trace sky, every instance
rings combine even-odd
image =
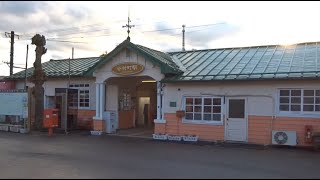
[[[136,25],[130,29],[131,42],[164,52],[181,51],[182,47],[182,25],[185,25],[185,50],[191,50],[268,45],[280,45],[320,41],[320,2],[312,1],[274,1],[268,2],[228,1],[123,1],[16,1],[0,1],[0,76],[8,76],[10,71],[9,67],[5,62],[10,62],[10,40],[4,33],[14,31],[16,35],[14,43],[14,66],[25,67],[26,61],[27,45],[29,45],[28,58],[28,68],[33,66],[35,58],[35,45],[31,45],[31,38],[36,34],[45,35],[47,52],[42,57],[42,63],[54,59],[61,59],[72,58],[72,48],[74,48],[74,58],[89,57],[96,57],[106,52],[110,52],[119,44],[127,38],[127,29],[122,27],[128,24],[128,15],[131,21],[129,25]],[[23,69],[13,68],[15,74]]]

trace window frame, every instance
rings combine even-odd
[[[91,94],[90,96],[90,83],[73,83],[75,84],[71,84],[70,83],[69,88],[77,89],[78,91],[78,98],[77,107],[73,107],[71,108],[86,109],[90,109],[91,106],[90,103],[91,100],[90,99]],[[88,103],[88,107],[84,107],[80,106],[80,91],[83,90],[85,91],[86,89],[88,92],[89,98],[88,96],[89,101]]]
[[[304,102],[304,97],[305,99],[304,92],[306,90],[313,90],[314,92],[314,104],[313,102],[314,109],[316,105],[320,105],[320,104],[317,104],[315,98],[317,97],[316,92],[316,90],[320,90],[320,88],[310,87],[305,87],[303,88],[278,88],[277,91],[276,109],[277,115],[281,116],[296,117],[319,117],[320,113],[320,111],[315,111],[315,108],[314,111],[304,111],[303,107],[305,103]],[[291,95],[290,93],[289,100],[289,109],[290,111],[281,111],[280,108],[280,98],[284,96],[280,96],[280,91],[282,90],[290,90],[290,92],[293,90],[300,90],[301,97],[300,98],[300,111],[291,111],[290,106],[291,106]],[[308,103],[307,105],[309,105]]]
[[[79,88],[78,91],[78,108],[81,109],[90,109],[90,92],[89,88]],[[88,98],[84,98],[84,100],[88,99],[88,106],[80,106],[80,91],[88,91]],[[84,102],[82,103],[87,103],[85,102]]]
[[[185,112],[185,114],[187,113],[186,110],[186,100],[187,98],[191,98],[195,99],[196,98],[200,98],[202,99],[201,106],[201,115],[202,119],[200,120],[192,120],[186,119],[186,117],[185,115],[182,119],[182,123],[199,124],[218,125],[223,125],[224,123],[224,118],[225,114],[224,109],[225,111],[224,104],[225,104],[224,97],[220,96],[212,96],[204,95],[206,96],[196,95],[189,95],[187,96],[183,96],[183,103],[182,108]],[[204,120],[204,114],[206,114],[204,111],[204,107],[208,105],[205,105],[204,103],[204,99],[207,98],[215,99],[213,98],[220,99],[221,102],[220,105],[221,110],[220,110],[220,121],[210,120]],[[211,110],[211,115],[215,114],[219,114],[219,113],[213,113],[213,110]],[[213,101],[211,104],[211,107],[216,106],[220,106],[218,105],[213,105]],[[194,108],[195,104],[193,104],[193,106]],[[193,112],[193,113],[195,112],[193,108]]]

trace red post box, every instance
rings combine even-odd
[[[43,126],[44,128],[48,128],[49,130],[49,136],[51,136],[53,132],[53,128],[56,127],[58,127],[58,117],[59,117],[58,113],[59,113],[58,109],[45,109],[44,112]]]

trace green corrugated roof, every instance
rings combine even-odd
[[[126,48],[127,48],[141,55],[151,62],[160,66],[161,71],[163,74],[170,73],[175,74],[182,73],[182,72],[172,59],[172,57],[167,54],[166,53],[154,50],[140,45],[134,44],[127,40],[125,40],[120,44],[112,51],[108,54],[99,62],[91,68],[87,73],[91,73],[109,61],[116,55],[121,51]]]
[[[171,56],[170,56],[166,53],[152,49],[139,45],[136,45],[138,48],[159,60],[163,63],[171,68],[175,71],[180,71],[179,66],[173,61]]]
[[[47,77],[64,77],[68,76],[69,68],[69,59],[70,61],[70,75],[71,77],[82,76],[88,71],[88,69],[98,62],[101,58],[99,57],[90,57],[86,58],[68,59],[55,60],[52,60],[42,63],[42,67]],[[20,79],[25,77],[25,70],[24,70],[5,78],[9,79]],[[34,68],[32,67],[27,69],[27,77],[30,77],[33,73]]]
[[[188,81],[204,81],[227,80],[269,79],[312,78],[319,78],[320,72],[320,42],[313,42],[303,43],[287,46],[276,45],[247,47],[216,49],[212,49],[189,51],[165,53],[148,48],[140,45],[134,44],[126,40],[103,58],[99,57],[81,58],[70,60],[71,68],[70,77],[81,76],[92,76],[93,71],[100,67],[111,59],[118,53],[125,48],[132,50],[141,55],[155,64],[159,65],[162,73],[176,74],[175,76],[164,78],[163,82]],[[68,76],[68,59],[51,60],[42,64],[47,77],[63,77]],[[24,70],[13,75],[5,79],[19,79],[24,78]],[[33,68],[28,68],[27,73],[28,78],[33,72]]]
[[[158,51],[139,45],[134,44],[129,41],[125,40],[106,56],[102,58],[102,57],[79,58],[70,60],[70,77],[83,76],[92,76],[93,71],[100,67],[108,61],[112,59],[115,55],[125,48],[128,48],[143,56],[150,61],[155,64],[159,65],[162,73],[171,73],[173,74],[182,73],[169,55],[163,52]],[[68,76],[69,64],[69,59],[62,59],[60,60],[52,60],[42,63],[42,66],[47,77],[64,77]],[[18,72],[7,78],[8,79],[20,79],[25,77],[25,70]],[[32,76],[34,67],[27,69],[27,77]]]
[[[164,79],[165,82],[179,81],[228,80],[260,79],[264,79],[313,78],[319,78],[320,72],[320,42],[310,42],[308,43],[303,43],[287,46],[277,45],[265,46],[243,47],[237,48],[215,49],[201,50],[178,52],[174,52],[168,53],[174,58],[178,59],[186,70],[184,73],[173,77]]]

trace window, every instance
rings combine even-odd
[[[90,95],[89,84],[85,84],[86,83],[82,84],[70,84],[69,87],[71,87],[75,89],[78,89],[78,98],[75,93],[74,95],[70,97],[69,103],[69,106],[74,107],[85,108],[89,108],[90,106]]]
[[[185,113],[186,111],[185,120],[187,120],[201,122],[221,122],[222,120],[222,109],[221,111],[222,105],[222,99],[217,97],[185,97]]]
[[[79,107],[89,107],[89,90],[79,90]]]
[[[279,90],[279,111],[282,112],[290,112],[303,113],[314,112],[319,113],[320,111],[320,89],[283,89]]]
[[[70,107],[78,107],[78,99],[77,94],[73,93],[69,95],[69,99],[68,102]]]
[[[243,99],[230,99],[229,102],[229,110],[228,117],[231,118],[245,118],[245,100]]]

